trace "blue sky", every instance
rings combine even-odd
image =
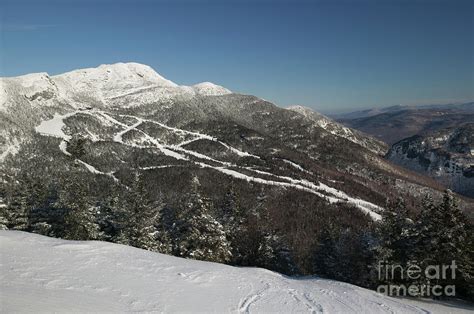
[[[150,65],[160,74],[180,84],[192,84],[203,81],[211,81],[238,92],[260,96],[279,105],[302,104],[324,112],[338,112],[362,108],[400,104],[426,104],[470,101],[474,99],[474,1],[450,0],[336,0],[332,1],[208,0],[153,1],[149,0],[50,0],[0,0],[0,76],[14,76],[32,72],[61,73],[73,69],[123,61],[134,61]]]

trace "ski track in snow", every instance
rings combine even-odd
[[[263,288],[256,292],[253,292],[242,299],[239,303],[239,312],[244,313],[250,313],[250,308],[252,304],[254,304],[262,298],[267,290],[269,290],[271,287],[270,283],[266,283]]]
[[[137,93],[141,91],[150,90],[148,89],[153,89],[158,88],[163,86],[159,85],[158,85],[154,84],[156,85],[151,85],[140,87],[134,88],[123,93],[107,97],[104,99],[111,100],[123,97],[129,95]]]
[[[60,150],[65,154],[70,155],[66,150],[66,143],[71,137],[65,134],[63,130],[65,126],[63,119],[79,113],[87,114],[98,119],[102,122],[108,125],[113,124],[117,125],[123,129],[114,135],[113,140],[118,143],[129,146],[143,148],[147,148],[154,147],[158,149],[165,155],[176,159],[191,162],[204,168],[209,168],[233,177],[251,182],[275,186],[280,186],[284,188],[293,188],[311,193],[326,199],[329,203],[345,202],[354,205],[365,213],[370,215],[373,220],[380,220],[381,216],[377,212],[383,211],[383,208],[361,199],[351,197],[341,191],[326,185],[320,182],[316,184],[307,180],[301,179],[296,179],[246,167],[240,167],[231,163],[214,159],[206,155],[190,150],[183,148],[185,145],[197,140],[203,139],[217,142],[236,154],[241,157],[247,157],[260,158],[260,157],[237,149],[209,135],[168,126],[162,123],[152,120],[129,115],[121,115],[119,116],[136,119],[136,122],[130,125],[120,122],[105,112],[98,110],[92,110],[90,111],[77,111],[62,115],[57,114],[51,119],[43,122],[34,129],[39,133],[48,136],[58,137],[63,139],[59,146]],[[149,122],[176,133],[194,136],[191,140],[184,141],[176,145],[168,145],[160,143],[160,141],[137,128],[145,122]],[[133,130],[138,132],[143,135],[145,140],[154,145],[152,146],[123,142],[123,135]],[[119,180],[111,173],[105,173],[86,163],[79,160],[91,173],[107,175],[117,182]],[[233,169],[241,169],[255,173],[276,178],[278,181],[264,179],[242,173]],[[283,158],[283,161],[304,172],[309,172],[297,164]],[[209,161],[222,165],[220,166],[215,166],[208,164],[203,161]],[[192,161],[187,156],[192,156],[202,161]],[[157,165],[153,168],[158,169]]]
[[[78,162],[85,166],[88,171],[94,174],[106,175],[107,176],[111,177],[115,182],[119,182],[119,180],[114,176],[113,172],[105,173],[97,169],[93,166],[79,159],[77,159]]]
[[[236,267],[169,256],[123,245],[97,241],[68,241],[17,231],[0,231],[0,312],[63,313],[78,312],[125,313],[138,312],[181,313],[185,312],[220,313],[365,313],[369,314],[382,313],[472,313],[474,306],[467,304],[425,300],[421,301],[393,298],[346,283],[314,277],[288,277],[268,270],[250,267]]]
[[[324,313],[324,311],[322,305],[317,303],[312,299],[309,297],[308,293],[304,293],[303,295],[298,291],[292,288],[288,289],[288,294],[290,294],[296,301],[301,303],[305,305],[311,314],[312,313]]]
[[[305,169],[299,165],[291,161],[286,159],[282,159],[282,161],[286,163],[299,170],[300,171],[307,173],[311,175],[313,175],[313,173]]]

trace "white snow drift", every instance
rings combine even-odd
[[[280,313],[301,312],[324,313],[436,313],[463,312],[462,308],[433,303],[419,302],[390,298],[369,290],[336,281],[316,278],[291,278],[264,269],[232,267],[220,264],[183,259],[116,244],[92,241],[86,242],[60,240],[17,231],[0,231],[0,312],[207,312],[245,312],[276,312]],[[474,308],[463,305],[466,312]]]

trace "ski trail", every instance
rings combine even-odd
[[[124,93],[119,94],[107,97],[104,99],[111,100],[115,99],[129,95],[131,95],[137,93],[141,91],[158,88],[163,86],[157,85],[149,85],[151,86],[147,86],[135,88],[128,91]]]
[[[198,138],[203,139],[213,140],[217,140],[217,138],[215,138],[206,134],[201,134],[203,133],[189,131],[173,127],[171,127],[162,123],[152,120],[144,118],[140,118],[135,116],[127,115],[119,115],[122,117],[127,117],[141,120],[142,121],[147,122],[158,125],[159,126],[166,129],[179,133],[183,134],[192,135]]]
[[[110,172],[106,173],[99,170],[93,166],[79,159],[76,159],[79,163],[85,166],[88,171],[94,174],[105,175],[111,177],[115,182],[119,182],[118,178],[115,177],[113,173],[114,172]]]
[[[300,171],[307,173],[311,175],[313,175],[313,173],[312,172],[305,169],[302,166],[287,159],[280,159],[284,162],[288,164],[294,168],[299,170]]]
[[[204,168],[210,168],[239,179],[245,180],[250,182],[254,182],[267,185],[287,187],[294,188],[308,192],[316,195],[327,200],[331,203],[335,203],[343,200],[337,198],[328,196],[304,186],[292,183],[284,182],[277,181],[267,180],[260,178],[249,176],[234,170],[221,167],[216,167],[200,162],[199,161],[199,165]]]
[[[197,140],[204,139],[217,142],[238,155],[242,157],[251,157],[261,159],[260,157],[240,150],[225,143],[219,140],[215,137],[205,134],[181,129],[169,126],[159,122],[149,119],[139,118],[134,116],[128,115],[120,115],[120,116],[133,118],[143,120],[141,121],[152,123],[169,130],[179,133],[187,135],[195,136],[196,138],[176,144],[180,147],[190,143]]]
[[[196,141],[201,140],[201,138],[192,138],[194,139],[187,140],[180,143],[176,145],[177,147],[181,147]]]
[[[128,132],[135,129],[140,125],[141,125],[143,121],[139,120],[139,121],[132,125],[128,127],[124,130],[116,134],[113,139],[116,142],[123,143],[123,141],[122,136]]]
[[[141,118],[129,115],[120,115],[120,116],[136,119],[135,123],[128,125],[117,120],[105,112],[98,110],[88,112],[77,111],[63,115],[55,115],[53,119],[42,122],[36,129],[37,132],[47,136],[52,136],[62,138],[59,148],[65,155],[70,155],[66,149],[66,143],[71,137],[65,134],[62,130],[65,125],[63,119],[74,115],[79,112],[91,115],[104,122],[114,124],[119,126],[123,129],[113,136],[113,141],[125,145],[134,147],[145,148],[155,147],[165,155],[173,158],[177,160],[185,160],[205,168],[210,168],[235,178],[267,185],[278,186],[286,188],[293,188],[314,194],[325,199],[330,203],[345,202],[355,206],[367,214],[374,220],[380,220],[382,216],[376,212],[384,209],[361,199],[351,197],[341,191],[326,185],[320,182],[316,184],[307,180],[277,175],[269,172],[253,169],[249,167],[241,167],[229,162],[221,161],[197,152],[183,148],[182,146],[193,141],[204,139],[215,141],[242,157],[250,157],[259,158],[261,157],[244,152],[224,143],[209,135],[180,129],[168,126],[153,120]],[[191,135],[196,138],[174,145],[168,145],[160,143],[157,139],[151,136],[144,131],[137,128],[145,122],[150,122],[177,133]],[[123,141],[123,135],[133,130],[143,135],[146,140],[154,146],[145,145],[129,144]],[[232,169],[228,169],[232,167],[236,169],[243,169],[258,174],[264,175],[278,179],[280,181],[264,179],[242,173]],[[110,176],[115,181],[119,180],[111,173],[103,173],[92,166],[82,161],[79,161],[92,173]],[[292,166],[301,170],[306,171],[300,166],[288,161]],[[202,161],[212,161],[220,166],[214,166]],[[201,160],[197,161],[190,160],[188,156],[192,156]]]
[[[250,171],[275,177],[288,182],[282,182],[262,179],[246,175],[234,170],[229,169],[222,167],[216,167],[200,162],[193,162],[204,167],[211,168],[233,177],[268,185],[277,185],[286,187],[295,188],[312,193],[326,200],[331,203],[344,202],[352,204],[367,214],[374,220],[380,220],[382,216],[374,211],[384,210],[381,207],[366,201],[348,196],[346,193],[330,187],[320,182],[317,185],[309,181],[296,179],[289,177],[276,175],[268,172],[252,169],[247,167],[243,168]],[[190,160],[183,155],[176,152],[177,151],[202,159],[212,161],[228,167],[239,167],[228,162],[220,161],[199,153],[189,150],[183,148],[178,145],[164,145],[160,143],[154,138],[142,130],[135,128],[144,121],[151,122],[174,131],[181,132],[208,139],[215,140],[212,136],[170,127],[158,122],[152,120],[140,118],[128,115],[121,115],[127,117],[134,118],[138,121],[130,127],[114,119],[103,112],[100,112],[103,116],[125,128],[125,130],[119,133],[123,134],[131,130],[136,130],[143,134],[145,138],[155,145],[155,146],[166,155],[181,160]],[[331,197],[320,192],[325,192],[331,195]]]
[[[127,125],[115,119],[107,114],[103,112],[99,112],[104,118],[124,128],[125,129],[115,135],[113,139],[116,142],[130,146],[141,147],[138,145],[130,145],[123,142],[122,136],[126,133],[132,130],[136,130],[145,136],[146,140],[150,142],[157,148],[166,155],[174,158],[180,160],[189,160],[186,157],[169,149],[154,138],[149,135],[145,132],[136,128],[142,124],[144,120],[140,118],[134,117],[138,121],[132,125]]]

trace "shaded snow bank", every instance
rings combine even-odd
[[[241,268],[206,262],[188,260],[115,244],[93,241],[85,242],[60,240],[17,231],[0,231],[0,307],[2,312],[71,312],[75,311],[114,312],[150,311],[167,312],[253,312],[374,313],[393,313],[462,312],[460,308],[434,303],[425,303],[390,298],[366,289],[335,281],[315,278],[295,279],[259,268]]]

